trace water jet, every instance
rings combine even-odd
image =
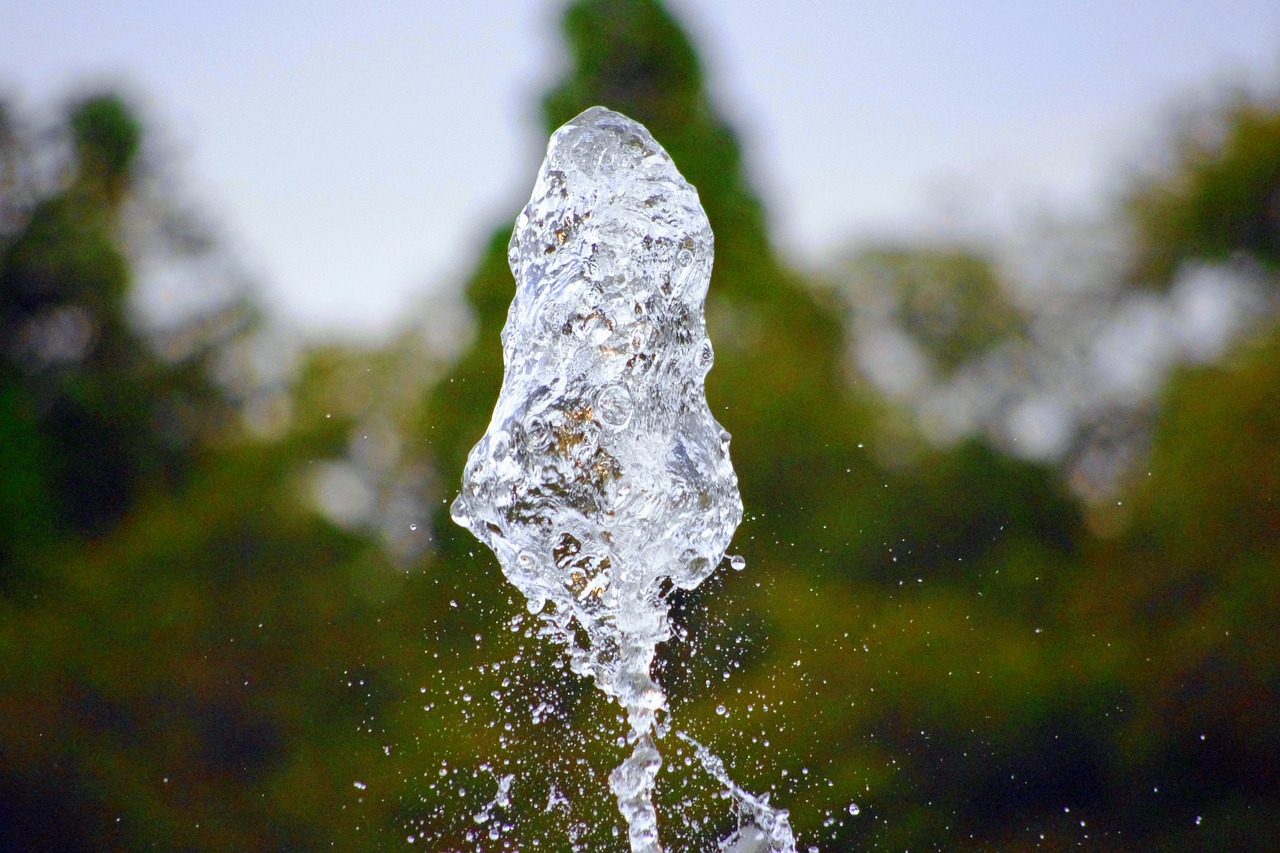
[[[505,575],[568,653],[572,671],[593,681],[625,711],[632,753],[608,777],[634,853],[662,853],[653,794],[662,759],[658,746],[668,731],[666,694],[651,674],[658,644],[671,639],[667,597],[672,588],[694,589],[718,568],[743,511],[729,452],[730,434],[711,416],[703,382],[715,359],[703,316],[713,259],[713,235],[696,190],[680,174],[670,157],[643,126],[619,113],[593,106],[553,133],[530,200],[517,219],[507,254],[517,288],[502,335],[505,370],[502,387],[487,431],[470,453],[451,516],[493,550]],[[740,828],[719,844],[722,851],[792,853],[795,848],[786,813],[733,784],[719,759],[686,735],[678,733],[733,802]]]

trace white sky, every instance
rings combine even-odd
[[[141,97],[149,120],[179,157],[178,169],[195,201],[212,214],[275,311],[308,329],[358,334],[387,329],[422,292],[458,280],[493,225],[513,218],[528,194],[542,149],[537,100],[562,69],[557,2],[313,2],[150,0],[20,0],[0,7],[0,87],[32,110],[64,97],[85,80],[123,81]],[[992,0],[988,2],[791,2],[752,0],[669,0],[699,44],[718,103],[740,129],[757,185],[765,194],[779,247],[798,262],[819,257],[859,234],[945,227],[964,217],[998,227],[1044,205],[1080,209],[1105,197],[1121,167],[1136,160],[1169,100],[1230,78],[1280,82],[1280,6],[1272,0]]]

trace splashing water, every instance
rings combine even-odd
[[[618,113],[594,106],[553,134],[530,201],[517,219],[508,254],[517,287],[502,336],[506,374],[487,433],[471,451],[452,516],[494,551],[507,578],[526,596],[529,612],[542,614],[547,633],[567,647],[573,672],[590,678],[625,710],[634,752],[610,775],[609,785],[626,820],[632,853],[661,853],[653,791],[662,760],[656,744],[666,735],[667,696],[651,675],[657,644],[670,638],[666,591],[694,588],[714,572],[743,514],[728,451],[730,436],[710,414],[703,385],[714,358],[703,315],[714,253],[712,233],[696,192],[645,128]],[[795,849],[786,814],[732,784],[719,760],[690,739],[703,766],[734,801],[741,826],[720,850],[791,853]]]

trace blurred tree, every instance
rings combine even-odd
[[[854,333],[862,337],[889,326],[913,340],[929,364],[929,373],[940,379],[952,376],[961,366],[975,361],[991,349],[1009,341],[1018,332],[1023,320],[1006,295],[994,262],[979,251],[955,247],[922,247],[890,246],[862,250],[840,267],[838,285],[853,317]]]
[[[237,404],[210,369],[248,330],[255,312],[241,299],[205,299],[201,310],[164,329],[140,327],[133,297],[135,258],[129,235],[140,228],[176,235],[162,205],[144,208],[148,175],[141,122],[123,97],[106,92],[76,99],[53,131],[34,130],[6,105],[0,109],[0,614],[0,703],[5,732],[0,749],[0,849],[97,849],[128,846],[110,818],[130,791],[139,791],[133,773],[164,750],[163,739],[180,728],[154,724],[185,704],[170,688],[200,651],[177,643],[166,666],[154,636],[210,603],[199,595],[206,566],[185,549],[209,543],[180,525],[167,527],[142,508],[173,499],[237,431]],[[198,702],[185,722],[196,729],[235,709]],[[252,727],[228,723],[223,744],[213,729],[205,734],[215,752]],[[200,556],[234,563],[236,549],[211,547]],[[166,248],[185,254],[202,248],[189,240]],[[163,615],[149,609],[162,600]]]
[[[200,348],[172,361],[161,358],[130,320],[131,265],[122,242],[126,205],[140,170],[141,128],[131,109],[116,95],[84,97],[69,108],[61,134],[69,155],[52,187],[44,186],[31,148],[8,110],[0,124],[4,229],[0,231],[0,433],[0,585],[11,587],[24,573],[24,555],[69,531],[98,536],[119,520],[147,486],[178,484],[206,439],[225,426],[232,413],[224,394],[207,376]]]
[[[590,0],[570,4],[563,20],[572,61],[568,76],[544,100],[548,132],[594,103],[609,106],[646,124],[699,191],[716,236],[716,259],[708,302],[708,326],[719,357],[707,383],[713,411],[735,436],[732,453],[748,515],[733,550],[745,554],[752,571],[722,577],[690,595],[674,594],[678,641],[663,648],[660,669],[684,724],[738,744],[741,755],[761,756],[758,727],[735,727],[714,711],[718,702],[756,702],[770,709],[763,724],[770,759],[748,767],[742,779],[749,787],[776,784],[779,767],[799,781],[801,766],[818,766],[839,784],[795,788],[796,823],[814,839],[835,808],[845,812],[854,784],[885,781],[887,797],[881,814],[891,833],[873,823],[845,828],[838,844],[931,844],[943,836],[932,822],[904,835],[916,790],[892,785],[886,767],[918,763],[915,757],[883,751],[875,740],[892,749],[923,713],[952,734],[941,752],[921,754],[918,762],[951,761],[958,795],[964,773],[975,773],[974,739],[1000,740],[999,722],[1014,719],[1023,730],[1041,733],[1043,750],[1062,751],[1047,728],[1053,698],[1072,689],[1066,679],[1021,686],[1027,672],[1022,618],[1043,618],[1048,607],[1040,595],[1021,601],[1041,571],[1072,559],[1080,516],[1051,470],[1004,459],[979,442],[947,456],[886,427],[889,412],[867,385],[849,385],[844,364],[843,305],[781,267],[769,243],[761,205],[749,186],[735,138],[709,101],[696,53],[674,19],[654,0]],[[446,501],[496,399],[502,373],[499,334],[514,288],[505,253],[511,228],[504,224],[494,235],[465,287],[477,320],[477,337],[423,409],[420,431],[437,455]],[[999,287],[991,267],[976,254],[942,253],[926,257],[884,256],[902,286],[902,323],[925,321],[939,359],[959,359],[989,347],[990,334],[1017,329],[1013,312],[991,312]],[[466,579],[473,610],[454,621],[478,631],[502,619],[511,595],[491,557],[440,511],[437,517],[442,571]],[[851,636],[867,637],[877,623],[893,625],[884,642],[893,645],[914,634],[913,622],[932,637],[907,647],[923,654],[885,652],[871,668],[849,662]],[[573,708],[577,731],[609,730],[589,692],[569,681],[556,707]],[[991,575],[1010,578],[975,622],[954,618]],[[927,577],[938,585],[922,608],[894,602],[904,577]],[[927,700],[951,669],[972,673],[976,663],[985,677],[968,689],[953,686],[942,703]],[[790,664],[806,655],[828,686],[819,690]],[[973,826],[988,832],[1006,816],[992,803]],[[973,633],[986,630],[1014,648],[979,649]],[[930,270],[946,270],[961,293],[933,286]],[[1037,700],[1025,711],[997,705],[1030,691]],[[854,710],[848,700],[871,687],[873,701]],[[954,815],[962,796],[939,806],[936,814]],[[994,761],[982,771],[994,780],[1003,769]],[[737,699],[721,686],[732,671]],[[611,744],[592,759],[607,767]],[[679,803],[679,781],[663,793]],[[807,699],[830,698],[821,709]]]
[[[1275,768],[1280,767],[1280,655],[1270,637],[1280,613],[1280,324],[1264,313],[1217,364],[1177,371],[1163,393],[1147,473],[1121,509],[1123,535],[1093,553],[1074,593],[1077,610],[1111,626],[1141,664],[1122,671],[1131,711],[1115,735],[1116,775],[1149,781],[1159,790],[1132,800],[1134,820],[1161,850],[1264,850],[1280,830],[1280,805]],[[1134,277],[1141,285],[1169,289],[1191,265],[1218,265],[1244,272],[1270,290],[1268,307],[1275,312],[1280,278],[1280,102],[1275,95],[1234,93],[1194,112],[1174,136],[1174,160],[1161,172],[1142,176],[1126,202],[1136,227]]]
[[[1257,94],[1241,91],[1192,113],[1175,132],[1172,161],[1166,169],[1142,177],[1128,196],[1127,206],[1138,227],[1134,276],[1144,284],[1166,289],[1174,280],[1180,266],[1190,260],[1213,263],[1245,259],[1264,268],[1273,276],[1280,274],[1280,94]]]
[[[737,140],[711,104],[692,43],[657,0],[587,0],[569,4],[563,20],[572,65],[565,79],[543,100],[548,133],[591,105],[603,104],[646,124],[699,192],[716,237],[715,264],[708,302],[708,329],[723,360],[708,378],[708,395],[717,416],[735,436],[734,455],[748,506],[761,513],[778,510],[781,523],[797,517],[779,504],[815,506],[839,493],[845,468],[865,465],[865,455],[854,454],[837,468],[814,460],[828,451],[815,444],[814,434],[839,438],[830,452],[845,456],[868,423],[867,405],[848,394],[837,357],[843,337],[838,314],[821,304],[798,277],[782,269],[769,243],[762,208],[745,175]],[[448,382],[442,383],[423,417],[445,484],[458,482],[467,451],[481,433],[498,391],[502,373],[499,333],[515,288],[505,257],[511,226],[503,224],[494,235],[465,288],[477,320],[476,342],[461,358]],[[475,548],[468,535],[449,524],[442,514],[439,524],[451,557]]]
[[[565,78],[544,100],[547,133],[590,106],[602,104],[644,123],[698,190],[716,237],[715,265],[708,300],[708,325],[719,359],[707,382],[713,412],[735,436],[732,452],[748,513],[769,518],[757,535],[742,533],[735,548],[763,573],[778,540],[817,539],[820,548],[841,542],[853,525],[873,530],[877,517],[866,509],[878,496],[863,485],[876,477],[869,455],[856,447],[859,439],[870,440],[873,404],[849,391],[839,362],[843,335],[838,311],[822,303],[800,278],[782,268],[769,243],[761,204],[749,185],[736,139],[710,101],[694,49],[674,18],[655,0],[589,0],[568,5],[563,22],[572,63]],[[436,521],[440,566],[468,596],[466,612],[450,616],[459,633],[439,638],[454,654],[467,655],[467,637],[508,619],[514,590],[503,580],[491,556],[448,519],[443,507],[460,481],[466,453],[481,434],[497,396],[502,374],[499,334],[515,289],[506,256],[511,224],[503,223],[492,237],[465,288],[478,328],[474,341],[424,407],[418,431],[435,455],[444,493]],[[604,740],[590,746],[589,761],[604,771],[617,762],[614,722],[589,685],[560,677],[550,703],[570,732],[600,732]],[[747,617],[741,607],[768,607],[759,598],[716,609],[725,621],[710,623],[700,603],[707,590],[676,595],[678,630],[694,632],[705,661],[716,659],[763,665],[763,655],[740,658],[730,637],[719,636]],[[618,846],[607,830],[617,821],[599,775],[588,788],[579,769],[558,780],[581,789],[569,814],[551,825],[592,826],[593,850]],[[686,702],[700,692],[701,717],[714,719],[715,695],[694,678],[694,643],[671,643],[663,663],[674,702]],[[772,629],[755,619],[752,647]],[[663,794],[679,802],[676,783]],[[550,749],[549,756],[570,754],[562,747]],[[559,743],[579,743],[580,734]],[[515,731],[529,730],[524,718]]]

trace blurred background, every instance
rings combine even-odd
[[[1267,2],[976,4],[962,13],[916,2],[878,9],[798,8],[783,18],[763,3],[583,0],[444,10],[323,4],[303,13],[280,4],[49,3],[0,13],[0,850],[625,850],[605,777],[622,756],[623,722],[542,637],[490,553],[447,520],[466,452],[485,429],[502,374],[498,334],[513,292],[505,246],[551,130],[598,103],[645,122],[700,193],[718,240],[707,322],[718,356],[706,390],[729,432],[747,514],[731,548],[748,562],[675,599],[675,638],[660,652],[675,723],[721,754],[735,779],[790,809],[802,850],[1269,850],[1280,828],[1280,18]],[[660,788],[664,840],[672,850],[712,849],[735,819],[673,738]]]

